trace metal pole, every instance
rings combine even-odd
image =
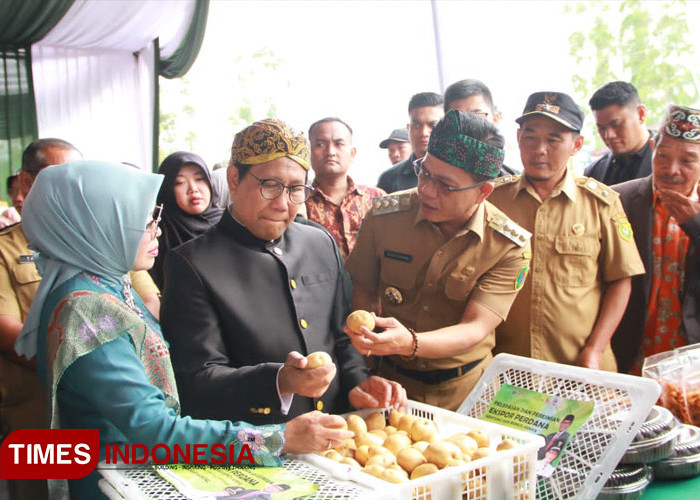
[[[444,79],[444,71],[442,59],[442,47],[438,11],[437,0],[431,0],[432,16],[436,55],[438,77],[440,92],[444,93],[445,88]]]

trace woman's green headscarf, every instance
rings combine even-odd
[[[44,302],[51,291],[78,273],[85,271],[121,283],[125,274],[133,267],[142,236],[150,219],[163,176],[149,173],[123,164],[84,160],[46,168],[39,173],[25,201],[22,216],[23,229],[30,242],[30,247],[38,253],[35,263],[42,279],[15,347],[19,354],[31,358],[36,354],[37,331]]]

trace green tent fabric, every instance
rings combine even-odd
[[[0,0],[0,197],[7,200],[3,180],[10,174],[17,171],[21,165],[21,154],[25,147],[38,136],[34,86],[32,76],[32,45],[44,39],[70,11],[76,0]],[[153,82],[156,98],[154,105],[154,157],[157,161],[157,134],[159,107],[157,99],[159,75],[169,78],[176,78],[184,75],[193,64],[201,48],[205,32],[210,0],[194,0],[194,8],[192,19],[178,48],[168,58],[161,58],[157,49],[159,40],[153,40],[156,48]],[[91,5],[99,9],[99,0],[92,0]]]
[[[38,136],[31,68],[31,45],[45,36],[60,20],[75,0],[1,0],[0,5],[0,181],[21,168],[21,155],[25,147]],[[0,198],[8,200],[5,182],[0,182]]]
[[[177,50],[168,58],[159,60],[158,69],[159,75],[169,79],[177,78],[185,75],[196,59],[200,50],[204,38],[208,14],[210,0],[196,0],[195,8],[192,21],[186,35]]]
[[[0,47],[7,48],[28,48],[34,43],[44,37],[59,21],[71,6],[75,0],[1,0],[0,5]]]
[[[158,40],[155,41],[156,64],[158,69],[158,74],[168,79],[174,79],[185,75],[196,59],[201,48],[205,33],[210,0],[197,0],[191,24],[181,44],[170,57],[163,59],[158,58]],[[158,79],[156,75],[154,96],[155,96],[153,120],[153,167],[155,172],[158,165],[158,151],[160,116],[159,103],[159,92]]]

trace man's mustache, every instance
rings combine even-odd
[[[684,184],[685,180],[681,177],[677,176],[673,176],[661,175],[662,176],[657,176],[658,181],[659,181],[665,184],[677,184],[675,185]]]

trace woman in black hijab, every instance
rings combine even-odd
[[[168,251],[200,235],[218,222],[224,210],[216,207],[216,199],[211,187],[211,176],[206,164],[198,155],[187,152],[177,152],[168,156],[160,166],[158,172],[165,176],[155,203],[164,205],[161,224],[162,234],[159,240],[159,254],[150,272],[157,286],[163,290],[164,263]]]

